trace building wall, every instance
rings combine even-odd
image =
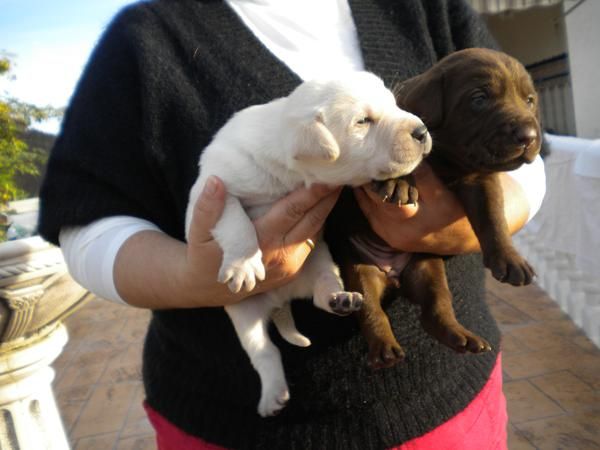
[[[568,47],[574,101],[577,136],[592,139],[600,139],[600,83],[599,79],[600,67],[600,0],[587,0],[565,17],[566,23]],[[565,10],[570,6],[565,5]]]
[[[553,6],[536,7],[484,16],[491,31],[502,49],[515,57],[528,66],[540,98],[540,113],[544,129],[554,134],[575,135],[576,129],[569,66],[566,56],[567,51],[566,30],[561,3]]]
[[[564,22],[562,15],[562,6],[560,4],[550,7],[537,7],[519,11],[515,11],[485,16],[487,24],[503,50],[520,60],[523,64],[527,65],[547,59],[567,52],[566,36]],[[600,3],[598,0],[593,0],[592,3]]]

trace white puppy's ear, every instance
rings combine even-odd
[[[321,114],[319,113],[315,118],[308,123],[300,126],[297,132],[296,141],[293,150],[293,158],[300,161],[335,161],[339,156],[340,150],[336,140],[330,131],[325,125]]]

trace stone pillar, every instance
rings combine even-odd
[[[55,401],[51,385],[55,373],[50,365],[61,352],[67,340],[66,328],[60,323],[48,330],[25,339],[15,346],[8,346],[0,351],[0,449],[39,450],[68,450],[69,446]]]
[[[60,250],[43,241],[38,236],[0,244],[0,450],[68,450],[69,446],[53,394],[51,384],[54,378],[54,371],[50,365],[60,354],[68,339],[66,329],[61,321],[84,303],[88,293],[69,277]]]

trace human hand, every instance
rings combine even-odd
[[[314,185],[309,188],[300,188],[275,203],[267,213],[254,221],[260,247],[263,253],[263,262],[267,270],[264,290],[279,286],[291,281],[298,272],[311,251],[311,247],[307,242],[308,238],[316,242],[327,217],[333,208],[341,191],[341,187],[333,188],[322,185]]]
[[[358,203],[368,220],[373,230],[392,247],[402,251],[417,252],[429,252],[439,254],[456,254],[477,251],[479,247],[478,241],[465,215],[464,209],[455,194],[447,188],[433,172],[430,166],[423,162],[414,173],[419,194],[419,202],[415,205],[410,204],[401,206],[383,201],[379,195],[367,187],[356,188],[354,192]]]
[[[260,248],[263,255],[262,261],[266,269],[266,279],[258,284],[251,292],[229,293],[216,280],[222,254],[221,249],[213,238],[211,232],[222,214],[226,195],[225,187],[222,181],[216,177],[210,177],[195,206],[187,244],[187,257],[181,284],[185,287],[185,291],[195,293],[197,303],[220,306],[238,301],[247,296],[266,291],[282,285],[292,280],[298,272],[311,251],[311,247],[307,243],[307,239],[315,240],[339,195],[341,188],[332,188],[316,185],[309,188],[300,188],[275,203],[268,212],[254,221]],[[200,271],[207,275],[201,276]],[[200,300],[199,292],[203,293]]]

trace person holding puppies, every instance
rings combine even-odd
[[[478,255],[464,255],[479,249],[459,203],[424,164],[416,173],[421,202],[416,206],[391,209],[360,188],[357,192],[362,208],[373,218],[373,229],[398,250],[460,254],[448,260],[447,274],[460,321],[486,338],[494,350],[482,355],[459,356],[438,344],[421,331],[416,310],[405,301],[395,301],[387,311],[399,341],[412,350],[401,365],[373,372],[364,361],[365,345],[353,317],[337,317],[296,301],[292,310],[299,330],[313,342],[307,349],[286,344],[275,332],[271,336],[282,355],[292,399],[277,417],[263,418],[255,412],[261,386],[222,307],[245,300],[249,292],[234,293],[216,280],[222,253],[210,234],[222,213],[227,192],[221,179],[210,177],[194,208],[188,239],[184,243],[185,213],[189,190],[198,175],[197,159],[219,128],[238,110],[288,95],[301,81],[351,70],[369,70],[382,78],[387,86],[423,72],[443,56],[461,48],[495,45],[478,17],[463,0],[356,0],[287,2],[271,0],[154,0],[129,6],[113,20],[96,47],[67,110],[60,135],[52,152],[42,190],[39,230],[44,238],[62,246],[69,269],[80,283],[102,297],[154,310],[144,347],[143,374],[148,415],[156,429],[159,449],[259,448],[266,449],[474,449],[506,447],[506,413],[501,388],[499,332],[483,300],[483,268]],[[267,278],[252,291],[262,293],[291,281],[313,249],[312,244],[339,195],[339,188],[316,185],[291,192],[254,221]],[[524,224],[541,196],[527,196],[538,183],[519,184],[509,174],[502,177],[509,227],[513,233]],[[526,168],[541,177],[544,169],[535,163]]]

